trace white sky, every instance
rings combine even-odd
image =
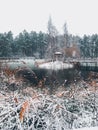
[[[98,10],[98,0],[0,0],[0,33],[7,32],[11,30],[15,35],[19,34],[21,32],[25,29],[29,32],[33,30],[39,32],[40,30],[44,32],[48,31],[47,30],[47,24],[49,17],[50,14],[52,17],[53,24],[55,25],[59,32],[61,32],[63,26],[66,21],[67,23],[69,33],[76,35],[80,35],[98,33],[98,14],[97,16]]]

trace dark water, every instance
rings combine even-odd
[[[54,71],[50,70],[46,70],[42,69],[43,70],[36,70],[34,71],[38,79],[39,80],[46,79],[46,82],[44,83],[48,84],[57,83],[58,84],[62,84],[66,81],[68,83],[70,83],[76,80],[79,80],[81,78],[81,74],[79,70],[75,69],[69,69]]]
[[[23,76],[25,78],[31,82],[32,83],[36,84],[36,85],[38,84],[40,80],[44,82],[45,85],[49,85],[49,84],[53,85],[54,83],[55,85],[59,84],[57,85],[66,84],[64,83],[68,84],[78,81],[82,79],[83,80],[88,80],[90,78],[98,78],[98,70],[90,71],[92,70],[82,69],[77,69],[73,68],[71,69],[67,69],[55,71],[51,70],[41,69],[32,70],[26,69],[24,71],[24,69],[21,71],[20,72]]]

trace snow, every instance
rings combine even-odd
[[[98,127],[89,127],[91,128],[84,127],[86,128],[74,129],[75,130],[98,130]]]
[[[44,69],[58,70],[64,69],[73,68],[73,65],[69,63],[64,63],[61,61],[53,61],[55,62],[50,62],[41,64],[40,63],[39,68]]]
[[[95,87],[90,84],[87,82],[83,81],[83,80],[72,83],[69,87],[61,86],[53,86],[55,91],[51,92],[52,91],[51,87],[44,87],[42,88],[38,86],[34,87],[33,85],[22,82],[20,79],[14,79],[15,77],[5,75],[5,73],[1,72],[3,73],[0,73],[0,121],[0,130],[52,130],[98,130],[98,91],[98,87],[96,87],[96,91],[95,92]],[[24,103],[30,104],[27,106],[29,107],[25,107],[25,111],[23,114],[23,121],[21,120],[20,115]],[[14,91],[14,94],[9,88],[10,84],[14,82],[16,84],[15,85],[18,89]],[[61,62],[55,61],[57,62],[54,62],[58,67]],[[97,126],[97,127],[91,127],[93,126]]]

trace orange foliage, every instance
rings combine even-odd
[[[80,51],[77,45],[73,45],[73,46],[68,48],[64,48],[64,50],[66,57],[73,57],[73,53],[75,52],[75,54],[76,52],[75,57],[80,57]]]
[[[64,96],[64,92],[59,92],[55,95],[59,98],[60,98]]]
[[[25,101],[22,105],[19,115],[19,118],[22,123],[23,121],[23,120],[25,113],[29,106],[29,102],[27,101]]]
[[[33,97],[32,95],[32,99],[36,99],[39,100],[40,95],[37,94],[39,93],[34,92]]]
[[[7,67],[6,67],[4,71],[7,76],[12,76],[13,75],[13,71],[11,70]]]
[[[55,108],[54,113],[58,111],[59,111],[60,108],[64,109],[63,108],[61,105],[57,104]]]
[[[18,100],[16,96],[14,99],[15,103],[18,103]]]
[[[94,87],[98,87],[98,83],[95,82],[97,81],[93,81],[89,84]]]

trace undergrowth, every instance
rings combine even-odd
[[[22,77],[20,78],[16,78],[15,75],[16,71],[11,71],[6,69],[5,71],[1,71],[0,76],[0,129],[3,130],[65,130],[75,128],[85,127],[96,126],[98,125],[98,86],[96,81],[92,81],[88,83],[82,80],[77,83],[76,81],[70,85],[70,87],[65,86],[61,85],[55,89],[56,90],[51,93],[50,92],[50,88],[46,86],[43,86],[43,84],[39,84],[36,86],[25,81]]]

